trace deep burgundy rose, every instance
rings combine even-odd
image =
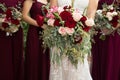
[[[48,11],[44,6],[42,10],[44,15],[45,15],[49,12]]]
[[[8,8],[6,12],[5,11],[6,17],[7,18],[12,18],[12,10]]]
[[[19,20],[15,19],[12,19],[11,22],[12,24],[19,25],[20,24]]]
[[[60,21],[59,19],[56,19],[54,23],[54,26],[61,26]]]
[[[73,7],[69,6],[64,6],[63,10],[64,9],[71,9]]]
[[[64,11],[60,13],[60,17],[61,17],[64,22],[65,20],[65,26],[70,28],[74,28],[76,25],[76,23],[73,18],[71,13],[67,11]]]
[[[111,22],[110,20],[110,24],[111,23],[113,27],[117,27],[118,23],[119,16],[114,16]]]
[[[114,10],[115,9],[111,9],[110,12],[113,12]]]
[[[41,27],[44,23],[44,17],[39,15],[37,15],[36,18],[36,20],[39,26]]]
[[[2,27],[6,28],[9,27],[8,23],[3,22],[2,25]]]
[[[88,26],[86,27],[84,27],[83,30],[87,32],[90,32],[88,31],[92,28]]]
[[[64,11],[60,13],[60,17],[61,17],[63,21],[66,21],[72,18],[72,14],[71,13],[67,11]]]
[[[84,16],[79,20],[84,23],[86,23],[84,22],[88,19]]]
[[[71,28],[75,28],[76,24],[76,22],[72,19],[70,19],[65,22],[65,26]]]
[[[83,24],[82,28],[84,28],[86,26],[85,21],[81,19],[80,22]],[[83,19],[85,19],[84,17]]]

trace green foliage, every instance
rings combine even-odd
[[[71,35],[66,35],[62,36],[58,31],[59,27],[53,27],[49,26],[44,30],[43,35],[42,37],[44,42],[43,45],[45,49],[49,47],[51,50],[51,59],[53,63],[60,63],[61,61],[62,56],[67,56],[68,58],[75,67],[77,67],[78,61],[84,62],[84,58],[86,54],[87,55],[89,52],[90,54],[91,47],[90,36],[87,32],[83,31],[78,25],[78,28],[77,28],[75,33]],[[77,43],[75,43],[75,39],[73,38],[77,35],[81,35],[80,36],[78,36],[82,38],[81,42]]]
[[[26,22],[22,22],[21,28],[22,26],[23,30],[23,38],[24,44],[24,48],[26,48],[26,43],[27,37],[26,39],[27,35],[27,34],[29,26]]]

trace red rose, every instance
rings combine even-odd
[[[66,21],[70,19],[71,17],[72,19],[72,14],[71,13],[67,11],[64,11],[60,13],[60,17],[61,17],[63,21]]]
[[[86,23],[84,22],[88,19],[84,16],[79,20],[84,23]]]
[[[110,24],[111,23],[113,27],[117,27],[118,23],[119,16],[114,16],[111,22],[110,20]]]
[[[2,27],[6,28],[9,27],[8,23],[3,22],[2,25]]]
[[[11,22],[12,24],[19,25],[20,24],[19,20],[15,19],[12,19]]]
[[[73,19],[69,19],[69,20],[65,22],[65,26],[71,28],[75,28],[76,24],[76,23]]]
[[[39,15],[37,15],[36,18],[36,20],[39,26],[42,26],[44,23],[44,17]]]
[[[54,26],[61,26],[60,21],[59,19],[56,19],[54,23]]]
[[[69,6],[64,6],[63,10],[64,9],[71,9],[73,7]]]
[[[84,26],[83,27],[83,28],[86,27],[88,26],[86,25],[85,22],[87,19],[84,15],[80,20]]]
[[[48,12],[48,10],[44,7],[43,6],[43,10],[42,10],[44,15],[46,15]]]
[[[5,11],[6,17],[7,18],[11,18],[12,16],[12,10],[8,8],[6,12]]]
[[[87,32],[90,32],[88,31],[92,28],[90,27],[86,26],[88,27],[84,27],[83,30]]]
[[[70,28],[74,28],[76,25],[76,23],[73,18],[71,13],[67,11],[64,11],[60,13],[60,15],[63,21],[65,21],[65,26]]]
[[[115,9],[111,9],[110,12],[113,12],[114,10]]]

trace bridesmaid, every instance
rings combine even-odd
[[[22,28],[20,28],[19,31],[15,32],[17,33],[12,34],[12,36],[6,36],[6,32],[5,32],[1,30],[0,31],[0,80],[23,80],[23,35]],[[7,7],[14,7],[18,4],[19,3],[17,2],[21,0],[0,0],[0,3],[4,3]],[[0,13],[4,13],[3,12],[0,8]]]
[[[39,15],[43,16],[42,11],[42,6],[48,3],[47,0],[26,0],[24,1],[23,10],[23,19],[29,24],[30,24],[29,26],[27,38],[26,50],[25,61],[25,80],[49,80],[49,65],[50,67],[49,60],[49,51],[48,49],[45,53],[43,48],[42,45],[42,38],[41,40],[40,35],[39,33],[43,31],[44,26],[39,25],[39,23],[41,22],[37,21],[36,20],[37,15]],[[28,15],[30,14],[31,16]]]
[[[120,59],[120,47],[119,43],[120,39],[120,34],[119,36],[116,32],[113,37],[113,35],[107,36],[106,40],[103,40],[105,41],[99,39],[99,35],[95,36],[95,42],[97,43],[93,44],[92,52],[93,58],[92,73],[93,80],[120,80],[120,61],[119,63]],[[112,4],[114,0],[100,0],[99,3],[99,7],[100,9],[103,3]]]

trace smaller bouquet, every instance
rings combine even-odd
[[[109,5],[105,4],[103,4],[103,6],[102,10],[97,10],[96,16],[95,19],[95,25],[96,23],[95,28],[100,31],[98,32],[101,34],[100,38],[103,39],[105,39],[105,36],[108,35],[112,34],[116,31],[120,31],[119,30],[118,24],[120,23],[120,12],[116,9],[118,9],[116,5],[114,4]]]
[[[60,61],[63,56],[67,56],[71,63],[75,66],[77,66],[78,61],[84,61],[84,58],[86,54],[90,53],[91,46],[90,37],[90,30],[94,23],[93,19],[89,19],[81,13],[81,11],[74,9],[70,6],[67,6],[63,7],[53,7],[49,9],[48,9],[47,13],[45,17],[38,16],[37,19],[40,22],[42,22],[41,25],[44,23],[46,23],[48,25],[46,29],[44,29],[42,39],[43,37],[43,45],[46,49],[48,46],[51,50],[51,61],[54,63],[60,63]]]
[[[0,4],[0,10],[4,11],[2,12],[4,13],[0,13],[0,29],[4,31],[5,31],[7,36],[11,35],[19,30],[20,24],[21,26],[22,15],[20,9],[20,7],[19,6],[15,8],[16,7],[6,7],[5,4]]]

